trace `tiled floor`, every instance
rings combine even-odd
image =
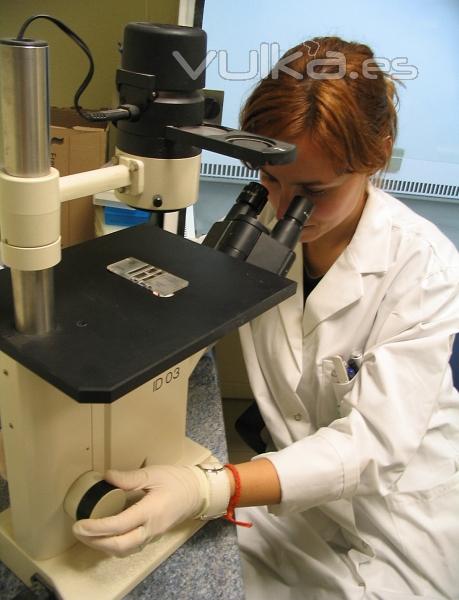
[[[223,411],[227,438],[229,457],[229,461],[234,464],[248,461],[253,457],[255,453],[239,436],[234,427],[234,423],[241,413],[251,404],[251,400],[225,398],[223,401]]]

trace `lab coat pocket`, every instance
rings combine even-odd
[[[457,567],[459,528],[459,520],[457,516],[457,508],[459,504],[459,472],[457,472],[446,481],[429,489],[415,492],[400,492],[391,494],[386,497],[386,504],[391,515],[402,552],[411,565],[425,565],[424,573],[430,573],[434,587],[439,586],[447,598],[453,590],[457,592],[459,588],[459,571]]]
[[[354,385],[354,380],[350,380],[349,382],[344,383],[340,383],[332,382],[333,391],[336,402],[337,413],[340,418],[345,417],[349,414],[353,407],[357,405],[357,403],[350,393]]]
[[[331,360],[327,358],[322,361],[322,379],[321,392],[318,398],[317,414],[318,420],[318,426],[327,426],[333,421],[349,414],[352,407],[349,403],[349,393],[353,386],[355,378],[345,383],[338,383],[335,381],[334,366]]]

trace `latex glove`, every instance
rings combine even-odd
[[[202,514],[209,502],[209,484],[203,471],[195,466],[150,466],[142,469],[131,471],[108,471],[105,475],[106,481],[126,491],[143,490],[147,493],[138,502],[117,515],[98,519],[85,519],[76,522],[73,527],[74,534],[80,541],[89,546],[115,556],[125,556],[141,549],[151,540],[160,536],[169,529],[186,520]]]

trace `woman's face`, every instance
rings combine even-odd
[[[310,219],[304,227],[301,237],[303,243],[313,242],[327,235],[339,238],[341,233],[346,237],[347,231],[352,236],[365,204],[366,197],[367,175],[355,173],[337,173],[326,153],[306,136],[292,142],[297,146],[297,158],[292,164],[277,166],[266,166],[261,169],[261,183],[268,189],[270,202],[276,210],[277,218],[281,218],[294,196],[299,195],[308,197],[314,204],[314,210]]]

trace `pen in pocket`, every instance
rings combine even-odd
[[[356,351],[353,351],[348,362],[348,366],[354,371],[354,376],[358,372],[362,364],[363,358],[361,353]]]
[[[334,369],[333,373],[334,377],[338,383],[346,383],[350,381],[355,374],[354,369],[351,369],[348,364],[344,361],[342,357],[337,355],[331,357],[331,361],[333,362]]]

